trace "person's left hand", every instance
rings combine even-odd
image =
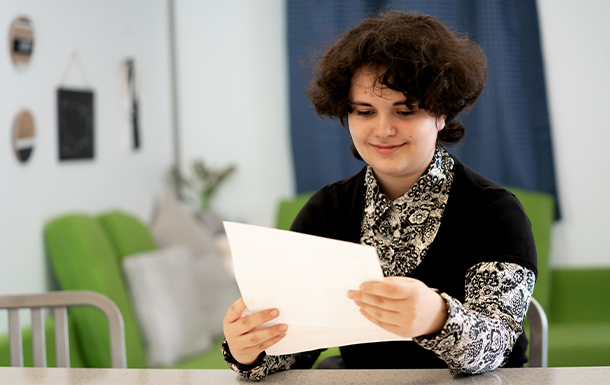
[[[387,277],[382,281],[366,282],[360,286],[360,290],[348,290],[348,297],[354,300],[359,307],[361,312],[368,320],[393,333],[405,337],[414,337],[435,334],[441,330],[447,319],[447,309],[445,301],[442,297],[419,280],[406,277]]]

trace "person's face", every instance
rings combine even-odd
[[[436,145],[437,134],[445,125],[444,116],[437,117],[430,115],[427,111],[406,105],[406,97],[402,93],[374,83],[376,78],[371,71],[361,70],[352,79],[350,93],[351,111],[348,115],[348,126],[354,145],[365,162],[371,166],[378,181],[390,199],[394,199],[409,190],[426,169],[433,157]],[[397,186],[402,186],[403,191],[397,196],[391,197],[386,188],[395,191]]]

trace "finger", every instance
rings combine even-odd
[[[393,299],[403,299],[408,297],[411,291],[411,288],[413,284],[413,280],[406,277],[388,277],[392,279],[387,278],[382,281],[372,281],[363,283],[360,287],[360,290],[367,294],[375,295]]]
[[[245,311],[247,307],[244,302],[242,298],[237,299],[229,308],[222,322],[230,323],[234,322],[242,317],[243,312]]]
[[[285,335],[287,330],[287,325],[283,324],[275,325],[271,327],[248,333],[238,337],[238,343],[246,349],[267,346],[268,341],[277,339],[277,337],[281,335]],[[266,348],[262,348],[261,351],[265,349]]]
[[[376,325],[388,330],[388,328],[394,328],[394,325],[389,324],[377,318],[376,318],[363,309],[360,309],[360,314],[362,314],[366,319],[370,321]]]
[[[397,309],[399,305],[399,300],[389,298],[376,295],[372,295],[361,291],[348,291],[348,297],[358,302],[368,304],[379,308],[384,309],[391,311],[398,311]]]
[[[254,351],[257,355],[274,345],[281,340],[286,336],[286,333],[280,333],[274,337],[267,340],[255,346],[247,348],[246,350],[250,351]]]
[[[389,323],[384,322],[374,317],[366,312],[365,310],[361,309],[360,312],[366,319],[375,324],[388,331],[398,335],[400,331],[399,327],[396,325]]]
[[[263,311],[249,314],[235,321],[235,323],[239,330],[241,334],[245,334],[261,325],[278,317],[280,312],[276,309],[270,309]]]
[[[355,302],[360,308],[363,311],[368,315],[381,322],[386,324],[390,324],[395,326],[399,326],[400,322],[400,314],[394,311],[391,311],[374,306],[365,303],[359,302]]]

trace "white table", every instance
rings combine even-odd
[[[369,385],[380,384],[470,384],[480,385],[503,384],[528,384],[542,385],[547,384],[572,385],[585,384],[589,385],[610,383],[610,367],[579,367],[575,368],[545,368],[499,369],[486,374],[469,376],[451,376],[447,369],[413,370],[293,370],[274,374],[263,380],[260,384],[365,384]],[[229,370],[202,370],[154,369],[80,369],[50,368],[22,368],[0,367],[0,384],[47,385],[65,385],[80,384],[95,385],[102,384],[125,385],[153,385],[238,384],[251,383]]]

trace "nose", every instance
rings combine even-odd
[[[375,125],[373,133],[376,137],[381,138],[386,138],[395,135],[397,131],[394,120],[390,117],[380,114],[378,119]]]

